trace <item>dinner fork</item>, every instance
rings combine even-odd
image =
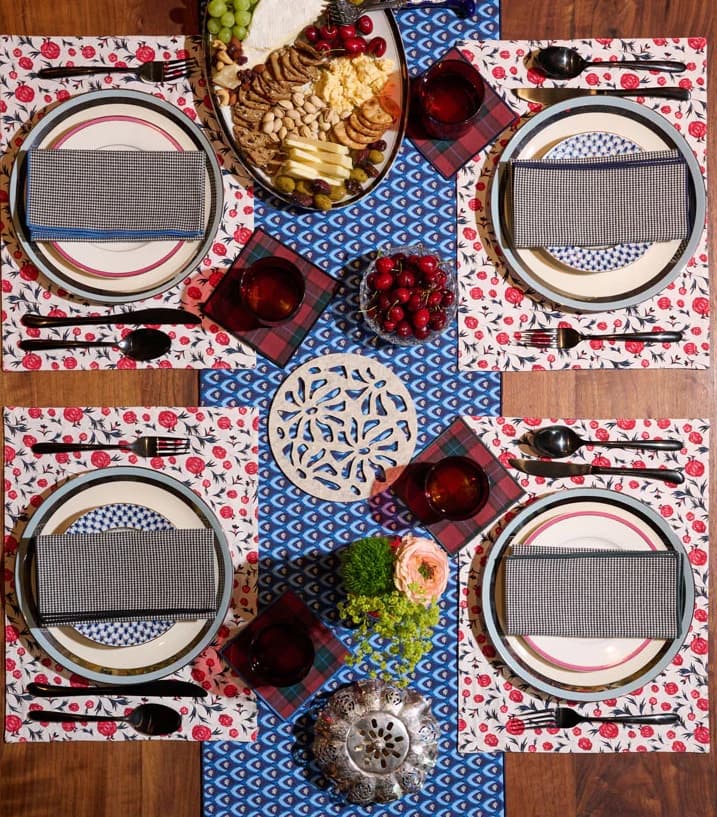
[[[189,451],[189,440],[184,438],[146,436],[142,436],[131,442],[122,442],[115,444],[65,442],[39,442],[32,445],[32,451],[36,454],[51,454],[81,451],[110,450],[123,450],[130,451],[142,457],[160,457],[186,455]]]
[[[514,720],[521,721],[525,729],[550,728],[570,728],[582,723],[615,723],[638,724],[674,724],[680,722],[679,714],[673,712],[638,715],[610,716],[602,717],[584,716],[567,707],[558,707],[553,710],[548,709],[528,714],[515,716]]]
[[[133,73],[143,80],[156,83],[171,82],[190,75],[199,67],[195,58],[164,61],[153,61],[144,63],[138,66],[121,66],[117,65],[109,66],[65,66],[42,69],[36,73],[38,78],[49,79],[57,79],[67,77],[114,73]]]
[[[593,340],[616,341],[620,342],[639,341],[646,343],[669,343],[680,342],[683,337],[682,331],[670,331],[621,333],[587,334],[581,333],[571,327],[562,327],[558,328],[549,328],[521,330],[518,334],[517,345],[522,347],[555,348],[563,350],[571,349],[582,341]]]

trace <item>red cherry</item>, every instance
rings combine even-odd
[[[309,26],[304,29],[304,36],[308,42],[313,44],[317,42],[321,39],[321,34],[319,30],[316,26]]]
[[[436,287],[440,288],[445,286],[448,279],[448,277],[445,272],[439,270],[436,277]]]
[[[366,50],[366,43],[362,38],[356,37],[352,37],[343,41],[343,46],[349,56],[356,56],[365,52]]]
[[[442,301],[443,296],[440,291],[431,291],[427,298],[427,307],[436,307],[440,305]]]
[[[331,43],[327,41],[322,39],[314,43],[314,49],[319,52],[327,52],[327,53],[332,51],[332,47]]]
[[[406,308],[411,312],[416,312],[424,306],[423,298],[421,294],[415,291],[411,296],[406,304]]]
[[[406,338],[413,335],[413,328],[407,320],[403,320],[398,323],[395,330],[397,335],[402,338]]]
[[[366,35],[370,34],[373,30],[374,27],[371,18],[367,15],[361,15],[356,22],[356,26],[361,34]]]
[[[375,283],[377,276],[375,272],[368,275],[366,281],[367,287],[371,290],[376,290]]]
[[[396,282],[399,287],[409,288],[409,289],[415,285],[416,281],[415,275],[411,271],[407,270],[404,270],[396,276]]]
[[[418,269],[423,273],[430,273],[435,272],[438,268],[438,259],[432,255],[427,255],[420,258],[418,262]]]
[[[375,37],[369,41],[367,47],[368,53],[378,58],[382,57],[385,54],[387,46],[386,41],[383,37]]]
[[[412,323],[415,328],[424,328],[428,326],[431,316],[430,312],[427,308],[423,307],[413,313],[412,318]]]
[[[338,34],[338,27],[331,25],[324,25],[319,29],[321,38],[324,40],[331,42],[337,38]]]
[[[382,322],[382,326],[383,330],[389,333],[393,332],[396,328],[396,323],[393,321],[387,319]]]
[[[417,267],[420,260],[420,256],[413,254],[406,258],[405,266]]]
[[[399,287],[393,291],[393,295],[396,300],[401,304],[405,304],[411,298],[411,293],[408,288],[404,287]]]
[[[396,305],[389,309],[388,314],[388,319],[397,323],[405,318],[405,314],[404,309],[400,306]]]
[[[438,274],[435,270],[433,271],[429,271],[422,273],[422,278],[425,285],[431,288],[437,285],[437,280]]]
[[[386,312],[394,305],[394,300],[389,293],[385,292],[379,292],[377,299],[377,304],[380,309]]]
[[[391,274],[387,273],[378,273],[375,280],[374,286],[376,290],[383,291],[390,289],[394,284],[394,278]]]
[[[425,340],[430,336],[431,332],[427,327],[414,327],[413,332],[414,337],[419,340]]]
[[[338,28],[338,34],[339,38],[343,41],[347,40],[347,39],[356,37],[356,30],[355,26],[351,25],[339,25]]]
[[[437,331],[441,331],[445,327],[447,320],[447,316],[443,310],[436,310],[432,312],[431,317],[429,323],[430,328]]]
[[[451,306],[455,301],[455,297],[454,293],[449,290],[445,289],[442,292],[442,300],[441,302],[442,306],[447,307]]]
[[[393,259],[386,256],[384,256],[377,259],[375,264],[376,270],[380,273],[393,273],[395,269],[395,263]]]

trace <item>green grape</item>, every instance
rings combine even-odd
[[[211,0],[207,7],[207,10],[210,16],[216,18],[221,18],[223,14],[227,11],[227,6],[225,0]]]
[[[251,4],[250,0],[235,0],[234,7],[236,11],[248,11],[252,4]]]
[[[227,10],[221,17],[221,23],[222,27],[231,28],[235,23],[235,17],[233,13]]]
[[[252,16],[249,11],[237,11],[236,16],[236,24],[241,26],[248,27],[251,21]]]
[[[231,41],[232,33],[230,28],[222,27],[217,35],[218,39],[223,42],[227,44]]]
[[[209,18],[207,22],[207,28],[210,33],[214,35],[218,34],[221,28],[220,22],[215,18]]]
[[[248,33],[246,27],[239,25],[235,25],[232,29],[232,33],[238,40],[243,41],[246,37]]]

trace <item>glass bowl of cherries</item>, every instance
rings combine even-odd
[[[455,263],[441,258],[419,245],[384,247],[366,270],[361,282],[359,295],[360,307],[367,324],[376,335],[390,343],[403,346],[417,345],[441,334],[449,325],[456,313],[456,278]]]

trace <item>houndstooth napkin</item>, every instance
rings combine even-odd
[[[114,241],[178,239],[193,240],[201,238],[204,232],[206,157],[201,151],[42,150],[36,149],[28,152],[27,162],[26,224],[32,241]]]
[[[516,545],[505,561],[505,630],[507,634],[557,636],[587,638],[643,638],[668,639],[676,637],[679,631],[681,592],[681,554],[674,551],[649,551],[563,550]]]
[[[685,160],[676,149],[611,156],[557,161],[543,160],[511,160],[513,240],[516,247],[577,246],[600,246],[631,242],[667,241],[687,237],[689,230],[688,172]]]
[[[35,540],[36,556],[38,620],[44,627],[88,621],[130,621],[147,618],[186,620],[209,618],[216,613],[214,534],[210,529],[151,531],[118,530],[95,534],[38,536]]]

